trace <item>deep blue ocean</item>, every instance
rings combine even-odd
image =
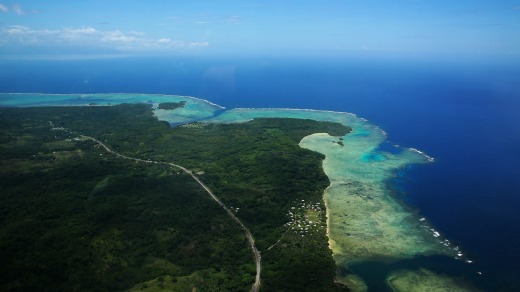
[[[434,163],[405,169],[391,182],[396,190],[404,191],[396,195],[412,208],[427,218],[435,228],[451,241],[461,246],[462,250],[474,261],[475,269],[482,272],[482,280],[488,283],[488,289],[520,290],[520,207],[520,63],[463,60],[435,61],[396,59],[384,60],[380,59],[286,58],[212,58],[211,57],[129,58],[97,60],[41,61],[0,61],[0,92],[81,93],[155,93],[187,95],[203,98],[227,107],[264,107],[309,108],[352,112],[382,127],[389,135],[389,142],[419,149],[436,159]]]

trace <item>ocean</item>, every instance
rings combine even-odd
[[[345,58],[340,60],[329,58],[214,58],[189,56],[191,57],[129,58],[94,60],[52,60],[0,61],[0,92],[79,93],[153,93],[187,95],[205,99],[228,108],[253,107],[305,108],[351,112],[369,120],[386,131],[390,142],[407,147],[415,147],[436,159],[432,164],[412,166],[402,170],[389,182],[398,198],[421,216],[425,217],[443,236],[460,246],[473,262],[471,270],[482,272],[482,276],[473,276],[487,289],[519,290],[520,282],[516,279],[520,269],[520,197],[520,92],[520,65],[505,62],[454,60],[447,61],[408,59],[365,59]],[[384,272],[370,268],[359,267],[359,273],[373,273],[376,278]]]

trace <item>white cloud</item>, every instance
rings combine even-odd
[[[93,28],[89,27],[85,27],[83,28],[75,29],[71,28],[67,28],[60,31],[46,30],[45,30],[38,32],[34,32],[37,34],[39,33],[43,34],[47,33],[47,35],[54,35],[63,41],[80,41],[89,38],[89,36],[93,36],[98,32]]]
[[[21,5],[16,3],[12,5],[13,10],[19,15],[24,15],[25,13],[25,12],[21,6]]]
[[[19,15],[31,14],[35,14],[39,13],[38,10],[32,10],[26,11],[25,8],[24,10],[20,4],[16,3],[11,4],[10,7],[0,3],[0,12],[7,13],[9,13],[9,11],[13,11],[15,13]]]
[[[101,41],[107,43],[123,44],[135,42],[139,42],[141,40],[140,39],[130,34],[126,34],[120,31],[108,31],[106,32],[102,32],[101,35]]]
[[[29,28],[22,26],[17,25],[13,25],[6,28],[2,28],[0,32],[3,34],[12,35],[18,34],[22,34],[27,32],[30,31]]]
[[[209,46],[209,43],[207,42],[190,42],[188,46],[193,48],[194,47],[205,47]]]
[[[172,41],[171,39],[167,38],[161,38],[156,41],[159,43],[171,43]]]
[[[82,28],[76,29],[70,28],[64,29],[64,31],[75,34],[93,34],[97,32],[98,31],[94,28],[90,27],[84,27]]]
[[[156,51],[167,50],[177,48],[199,48],[208,46],[208,42],[187,42],[180,40],[173,40],[170,38],[163,37],[155,39],[147,37],[146,33],[134,31],[126,32],[118,30],[108,31],[99,30],[92,27],[72,28],[66,28],[57,30],[41,29],[32,29],[26,26],[14,25],[15,26],[0,27],[0,47],[15,47],[19,46],[26,47],[74,47],[107,49],[119,51]]]

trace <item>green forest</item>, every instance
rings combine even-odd
[[[151,105],[125,104],[116,106],[17,108],[0,108],[0,259],[1,265],[0,290],[89,291],[249,291],[256,273],[254,259],[242,229],[226,213],[190,176],[168,165],[140,163],[119,158],[80,134],[98,139],[117,152],[130,157],[179,164],[192,170],[235,214],[251,231],[262,254],[262,291],[341,291],[346,289],[334,283],[336,269],[326,235],[325,209],[322,196],[329,182],[321,167],[323,155],[298,147],[299,140],[312,133],[326,132],[334,136],[343,136],[352,130],[340,124],[298,119],[257,119],[247,123],[231,124],[194,123],[173,127],[154,118]],[[56,127],[63,127],[73,132],[52,130],[49,121]]]

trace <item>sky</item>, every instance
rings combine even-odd
[[[240,0],[213,0],[191,1],[163,0],[148,1],[142,0],[14,0],[0,0],[0,56],[26,56],[67,55],[96,56],[178,54],[229,55],[349,55],[365,54],[382,55],[394,54],[417,55],[499,55],[520,58],[520,0],[322,0],[318,1]]]

